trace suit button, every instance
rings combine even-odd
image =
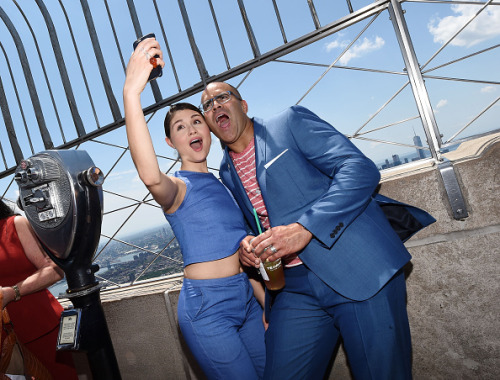
[[[341,226],[336,226],[335,231],[338,232],[339,232],[341,228],[339,227]]]
[[[330,238],[334,238],[336,234],[332,232],[330,235]]]
[[[344,226],[343,222],[340,222],[339,225],[340,227],[344,227]]]

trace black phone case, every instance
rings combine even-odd
[[[152,70],[148,79],[148,81],[150,81],[162,76],[162,68],[159,64],[157,67]],[[155,38],[155,34],[154,33],[150,33],[139,38],[133,43],[133,49],[135,50],[138,44],[143,40],[149,38]],[[156,58],[160,57],[158,56],[160,55],[155,55]]]

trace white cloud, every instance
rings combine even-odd
[[[500,35],[500,7],[489,6],[450,42],[450,45],[470,47],[497,36]],[[446,42],[476,14],[481,5],[476,5],[460,4],[458,5],[452,5],[451,9],[454,14],[443,18],[432,19],[428,25],[429,32],[434,36],[434,42],[442,44]]]
[[[325,48],[327,52],[329,52],[334,49],[338,48],[342,48],[343,49],[348,46],[349,42],[350,41],[344,40],[342,40],[346,33],[342,32],[342,31],[336,34],[335,35],[336,39],[335,40],[325,44]]]
[[[131,181],[135,181],[139,178],[136,170],[134,169],[128,169],[130,170],[120,171],[113,171],[106,177],[106,181],[114,181],[118,180],[123,181],[121,180]]]
[[[142,181],[137,173],[136,174],[133,178],[132,181],[134,183],[141,183],[142,185]]]
[[[443,99],[442,99],[437,103],[436,108],[437,109],[441,108],[447,105],[448,101],[449,100]]]
[[[347,41],[340,41],[337,37],[337,39],[333,41],[326,44],[325,47],[327,52],[329,52],[334,49],[339,48],[344,48],[349,45]]]
[[[356,43],[339,59],[339,63],[343,65],[347,65],[350,60],[355,58],[359,58],[363,56],[372,51],[377,50],[381,48],[385,45],[385,40],[377,35],[374,39],[366,38]],[[344,49],[348,46],[350,42],[337,38],[336,40],[332,41],[325,45],[326,52],[339,48]]]
[[[111,171],[113,172],[109,173],[108,178],[111,177],[129,176],[131,174],[137,174],[137,171],[134,169],[127,169],[129,170],[119,171]]]
[[[448,100],[444,99],[440,99],[435,107],[433,107],[433,112],[436,114],[438,114],[440,109],[444,107],[448,104]]]
[[[482,88],[481,87],[481,92],[484,93],[491,93],[496,91],[496,88],[494,86],[488,85],[490,86],[486,86]]]

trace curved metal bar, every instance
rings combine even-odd
[[[0,108],[2,112],[4,122],[9,140],[16,162],[19,163],[23,159],[23,155],[17,140],[13,122],[10,113],[8,106],[7,99],[6,95],[4,90],[3,83],[0,76]],[[1,149],[3,159],[6,167],[7,167],[7,163],[5,157],[3,149]]]
[[[321,24],[320,24],[318,16],[314,5],[313,0],[307,0],[307,1],[311,14],[316,30],[317,29],[321,28]]]
[[[126,66],[118,39],[114,23],[110,12],[109,5],[107,0],[104,0],[104,2],[108,18],[113,34],[114,40],[115,40],[115,44],[117,48],[124,72],[126,71]]]
[[[1,197],[2,199],[6,199],[5,196],[10,188],[10,187],[14,182],[14,177],[12,177],[9,183]],[[11,201],[12,203],[16,203],[14,201],[8,200]]]
[[[346,28],[387,8],[386,1],[381,0],[368,5],[362,9],[337,21],[331,23],[320,29],[309,33],[275,49],[264,54],[257,59],[246,62],[235,67],[223,73],[209,77],[210,81],[224,81],[246,72],[282,56],[288,54],[316,41]],[[143,109],[145,115],[149,114],[164,107],[201,92],[205,87],[208,79],[203,77],[201,82],[197,83],[186,89]],[[124,124],[124,120],[120,119],[98,130],[92,131],[88,133],[86,140],[91,139],[112,131],[120,127]],[[85,140],[81,139],[76,139],[58,148],[69,148]],[[13,172],[13,168],[8,171],[0,174],[7,174]]]
[[[41,66],[45,79],[45,83],[47,86],[56,118],[59,128],[63,142],[66,142],[66,140],[64,132],[60,118],[58,108],[57,108],[53,94],[52,87],[50,84],[44,62],[42,57],[40,48],[35,34],[28,19],[27,18],[24,12],[18,4],[17,1],[13,0],[14,3],[18,9],[25,21],[27,26],[29,29],[33,39],[38,55]]]
[[[191,26],[188,14],[185,5],[184,0],[178,0],[179,8],[183,19],[184,25],[188,38],[193,55],[196,64],[204,87],[206,86],[206,81],[209,76],[208,72],[206,68],[202,57],[197,46]]]
[[[223,73],[209,77],[210,81],[224,81],[246,72],[301,48],[316,41],[346,28],[387,8],[387,2],[380,0],[369,5],[356,12],[341,19],[331,23],[320,29],[311,32],[290,42],[264,54],[257,59],[246,62]],[[143,109],[144,114],[147,115],[164,107],[196,94],[203,90],[206,85],[207,78],[203,78],[203,80],[186,89]],[[99,129],[89,132],[85,138],[78,138],[71,141],[58,147],[60,149],[65,149],[73,147],[78,144],[110,132],[120,127],[125,123],[123,118],[111,123]],[[0,176],[8,175],[13,172],[15,168],[9,168],[7,171],[0,172]]]
[[[164,29],[163,23],[161,18],[156,0],[153,0],[154,5],[157,16],[157,18],[159,22],[162,34],[164,40],[167,53],[168,54],[172,70],[177,86],[179,92],[181,91],[181,87],[180,83],[174,62],[172,54],[170,48],[168,40],[166,36],[165,27]]]
[[[84,136],[86,133],[83,123],[77,108],[76,103],[66,67],[64,63],[64,59],[55,28],[50,15],[42,0],[35,0],[41,12],[48,30],[57,65],[60,73],[62,83],[65,90],[65,94],[78,136]]]
[[[135,6],[132,0],[127,0],[127,3],[136,35],[137,39],[138,38],[144,35],[141,28],[139,20],[137,14]],[[155,81],[151,81],[150,84],[153,94],[154,98],[156,102],[160,101],[162,99],[162,95],[157,82]]]
[[[347,5],[348,7],[349,13],[353,13],[354,12],[351,2],[351,0],[346,0]]]
[[[79,51],[70,22],[65,8],[61,0],[58,0],[64,15],[66,22],[67,26],[69,30],[72,41],[76,54],[82,76],[86,89],[87,94],[92,110],[96,124],[97,128],[100,128],[100,126],[97,114],[92,96],[90,90],[88,82],[83,66],[81,58]]]
[[[0,41],[0,48],[2,49],[7,65],[13,86],[18,106],[20,111],[24,126],[27,138],[29,143],[31,154],[35,153],[32,142],[30,132],[28,128],[26,119],[24,111],[22,105],[17,87],[15,84],[14,78],[10,62],[7,55],[2,43]],[[5,101],[7,101],[7,98],[5,98]]]
[[[247,15],[245,6],[244,5],[243,0],[237,0],[240,10],[240,11],[243,21],[247,34],[253,53],[255,59],[261,56],[257,41],[254,34],[252,27]]]
[[[213,5],[212,0],[208,0],[212,16],[216,30],[219,40],[220,45],[225,59],[227,69],[230,69],[230,66],[226,51],[217,19]]]
[[[159,102],[144,109],[144,114],[149,114],[174,102],[199,93],[203,88],[207,80],[226,80],[234,78],[238,75],[244,76],[239,85],[248,79],[253,69],[258,67],[266,63],[274,61],[276,62],[291,63],[315,66],[327,68],[340,68],[344,69],[400,75],[408,75],[407,73],[399,72],[392,72],[383,70],[379,70],[333,65],[326,65],[310,63],[285,61],[277,58],[301,48],[327,36],[344,29],[368,17],[368,15],[372,16],[387,8],[389,0],[378,0],[358,10],[353,12],[352,7],[349,0],[346,1],[350,10],[350,14],[323,27],[317,25],[318,29],[298,38],[290,43],[287,42],[285,32],[277,6],[277,0],[273,0],[273,3],[278,21],[285,44],[271,51],[268,51],[254,59],[245,62],[233,68],[230,68],[229,60],[223,44],[223,39],[224,35],[220,32],[218,22],[215,16],[215,11],[213,7],[213,1],[209,0],[209,2],[216,27],[226,61],[226,66],[228,70],[209,78],[202,75],[201,82],[192,84],[192,86],[181,92],[181,86],[174,67],[173,68],[176,79],[179,92],[174,94],[167,99],[163,99]],[[457,62],[499,46],[495,46],[446,63],[436,67],[426,69],[426,74],[421,76],[424,80],[430,78],[434,79],[449,80],[464,82],[479,83],[498,84],[500,83],[486,80],[482,81],[472,79],[452,78],[433,76],[428,74],[433,70]],[[85,136],[63,144],[58,148],[67,148],[79,143],[93,139],[94,137],[103,135],[123,125],[124,119],[119,119],[105,126],[99,131],[92,131],[85,135]],[[419,87],[415,87],[413,91],[413,95],[416,99],[416,103],[420,103],[419,110],[423,124],[432,126],[432,122],[429,124],[429,119],[425,119],[425,113],[430,111],[426,109],[425,98],[428,97],[425,88]],[[118,42],[119,35],[115,35],[120,32],[119,18],[114,18],[118,21],[114,23],[112,18],[115,14],[110,11],[114,11],[114,7],[108,8],[108,0],[104,0],[106,7],[109,21],[111,25],[122,63],[123,68],[125,69],[125,61]],[[360,128],[356,132],[353,136],[361,139],[362,135],[367,136],[367,134],[376,131],[392,126],[403,123],[404,121],[417,119],[418,117],[408,119],[383,126],[379,126],[374,129],[369,130],[366,126],[373,118],[373,117]],[[249,30],[250,23],[246,15],[246,11],[251,9],[249,3],[242,0],[238,2],[242,11],[243,20],[249,24],[244,26]],[[156,0],[152,0],[155,5],[157,16],[161,26],[163,35],[168,49],[168,44],[157,6]],[[465,129],[479,117],[495,105],[499,105],[496,100],[495,103],[490,105],[484,110],[472,121],[465,126]],[[411,46],[400,44],[402,53],[406,49],[405,54],[411,54]],[[432,1],[433,3],[454,4],[457,2],[447,1]],[[478,3],[470,1],[461,1],[460,4],[468,3],[477,5]],[[48,99],[41,99],[44,106],[48,106]],[[195,43],[194,47],[195,55],[200,53],[197,49]],[[71,32],[71,26],[66,15],[66,21]],[[307,22],[309,17],[307,13],[303,15]],[[427,2],[424,0],[414,0],[413,2]],[[191,32],[197,32],[196,25],[192,24],[195,30]],[[250,35],[249,41],[251,45],[253,37]],[[309,6],[313,5],[313,0],[308,2]],[[286,2],[284,2],[279,4],[282,8]],[[492,5],[496,3],[491,1],[487,4]],[[58,21],[53,13],[54,22]],[[387,108],[387,103],[381,108],[382,109]],[[418,85],[418,78],[413,77]],[[396,34],[401,30],[395,28]],[[245,36],[243,36],[243,42],[246,43]],[[150,197],[147,197],[148,201],[143,203],[149,203]],[[173,59],[171,56],[171,62],[173,67]],[[97,118],[95,110],[93,115]],[[101,19],[106,19],[103,14]],[[82,74],[84,69],[81,64]],[[242,7],[245,2],[246,8]],[[21,129],[17,128],[18,134]],[[404,1],[398,0],[401,4]],[[93,106],[92,100],[89,95],[89,97]],[[61,1],[59,1],[64,11]],[[412,57],[409,58],[414,63]],[[117,169],[113,165],[113,170]],[[414,75],[413,71],[410,78]],[[38,86],[41,82],[37,81]],[[10,82],[8,89],[10,91]],[[170,160],[170,157],[164,157]],[[125,2],[122,0],[121,5]],[[497,0],[496,4],[500,4]],[[138,20],[136,25],[139,25]],[[87,31],[83,30],[84,34]],[[161,87],[162,82],[159,82]],[[185,0],[182,1],[184,5]],[[115,25],[117,29],[115,32]],[[139,12],[141,10],[137,8]],[[75,49],[76,45],[74,41]],[[25,147],[21,146],[26,150]],[[275,22],[273,17],[273,22]]]
[[[281,18],[278,7],[276,1],[277,0],[272,0],[274,9],[280,29],[282,35],[283,41],[286,45],[287,41],[288,43],[287,39],[283,24]]]
[[[84,16],[92,43],[93,48],[101,77],[112,115],[114,120],[118,120],[122,118],[120,109],[112,90],[109,77],[100,45],[95,29],[95,27],[87,0],[80,0]]]
[[[1,143],[1,140],[0,143],[0,153],[2,157],[4,163],[4,167],[6,168],[8,167],[4,152],[3,147]],[[0,82],[1,82],[1,78],[0,77]],[[1,83],[0,84],[1,86]],[[3,91],[3,88],[2,89]]]
[[[29,66],[25,49],[21,39],[15,27],[8,16],[1,6],[0,9],[0,19],[2,19],[7,27],[15,43],[26,82],[27,87],[29,92],[35,115],[44,145],[45,149],[52,149],[54,146],[49,132],[46,125],[37,91],[34,82],[31,70]]]
[[[305,46],[346,28],[387,8],[387,2],[381,0],[370,4],[358,11],[341,19],[327,25],[319,30],[315,30],[286,44],[264,54],[257,59],[246,62],[231,69],[223,73],[209,77],[210,81],[224,81],[249,71],[266,63],[297,50]],[[197,83],[186,89],[143,109],[144,114],[147,115],[155,111],[193,95],[197,94],[203,90],[206,85],[207,78],[204,78],[201,82]],[[78,138],[58,147],[60,149],[67,149],[83,142],[105,134],[123,126],[125,120],[122,118],[111,123],[97,130],[89,132],[85,138]],[[7,171],[0,172],[0,176],[11,174],[15,168],[9,168]]]

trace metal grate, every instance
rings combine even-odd
[[[154,32],[163,49],[166,65],[162,79],[149,83],[142,97],[143,104],[155,142],[162,168],[168,173],[178,167],[177,155],[163,144],[162,121],[166,106],[182,100],[198,103],[202,89],[209,81],[226,80],[239,87],[257,116],[267,116],[295,103],[307,106],[341,130],[382,168],[401,163],[399,157],[410,151],[418,153],[418,159],[428,158],[440,161],[443,153],[471,137],[498,130],[500,77],[493,62],[498,62],[500,41],[498,26],[499,2],[492,1],[378,0],[313,1],[175,0],[48,0],[6,1],[0,4],[0,188],[7,199],[16,200],[12,174],[19,160],[46,149],[86,149],[105,173],[105,214],[102,244],[95,258],[102,257],[113,241],[126,245],[136,245],[122,239],[126,232],[143,225],[144,218],[165,223],[158,208],[144,190],[132,190],[134,177],[125,137],[121,92],[133,40],[144,34]],[[132,283],[142,278],[162,260],[178,263],[178,258],[169,256],[165,250],[176,241],[168,239],[168,245],[154,249],[141,248],[151,259],[128,280]],[[451,32],[438,34],[441,24],[434,19],[436,13],[442,15],[440,21],[454,22],[456,26]],[[220,154],[215,143],[208,161],[212,171],[217,171]],[[372,59],[355,66],[361,50],[372,52]],[[445,98],[456,105],[446,111]],[[127,169],[130,174],[119,181],[117,177]],[[384,163],[379,157],[382,153],[388,155]],[[420,37],[426,33],[430,34],[427,41]]]

